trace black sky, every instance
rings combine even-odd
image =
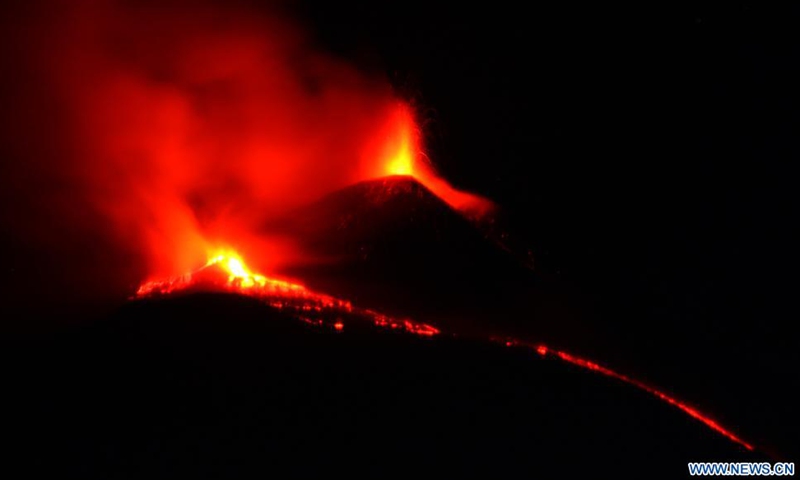
[[[400,93],[415,102],[424,118],[428,153],[448,180],[498,201],[514,229],[533,249],[539,274],[555,278],[586,302],[602,339],[581,339],[581,344],[597,356],[685,393],[700,404],[718,405],[716,414],[735,423],[741,419],[762,440],[793,452],[798,440],[786,425],[797,424],[792,388],[796,385],[797,342],[793,332],[796,253],[789,233],[797,216],[793,169],[799,152],[800,112],[800,41],[795,34],[800,17],[798,8],[765,6],[754,2],[633,3],[627,4],[557,2],[528,5],[502,2],[457,6],[433,3],[312,2],[298,10],[312,25],[318,41],[334,52],[388,75]]]

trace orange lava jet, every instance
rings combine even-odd
[[[348,301],[312,291],[300,284],[289,281],[272,278],[252,272],[237,253],[230,250],[224,250],[213,255],[205,265],[198,269],[182,275],[161,280],[154,280],[143,283],[136,292],[134,298],[156,298],[179,293],[204,292],[223,292],[239,294],[258,299],[268,306],[293,314],[305,323],[341,331],[345,328],[341,315],[346,314],[348,318],[365,320],[378,327],[401,331],[422,336],[433,336],[441,333],[438,329],[430,325],[405,319],[400,320],[374,311],[355,307]]]
[[[469,217],[483,217],[493,210],[494,204],[486,198],[456,189],[435,172],[423,150],[421,134],[410,105],[399,103],[389,118],[390,122],[385,132],[377,137],[382,144],[382,153],[378,155],[377,168],[371,168],[368,175],[372,178],[388,176],[410,176],[414,178],[451,207]]]
[[[636,387],[677,408],[693,418],[701,422],[714,431],[749,450],[754,450],[754,446],[733,433],[705,414],[681,401],[647,384],[586,359],[558,350],[552,349],[543,344],[533,345],[511,339],[502,342],[509,347],[523,347],[532,349],[542,357],[552,357],[573,365],[605,375]]]

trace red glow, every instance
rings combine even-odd
[[[510,346],[522,345],[533,349],[542,357],[551,356],[566,362],[604,375],[621,381],[634,386],[677,408],[723,436],[747,449],[752,451],[754,447],[700,411],[669,395],[647,384],[583,358],[561,351],[551,349],[544,345],[527,345],[514,340],[508,340],[505,345]]]
[[[207,260],[209,251],[218,245],[233,245],[259,269],[275,272],[316,260],[300,248],[298,240],[264,230],[264,225],[328,194],[358,182],[394,175],[411,175],[453,207],[472,216],[487,212],[491,202],[457,190],[439,177],[424,154],[420,129],[412,107],[395,96],[388,82],[316,49],[312,39],[283,14],[246,2],[127,2],[109,0],[94,2],[56,2],[47,8],[30,9],[5,43],[23,46],[29,81],[7,123],[31,122],[2,137],[20,157],[19,176],[30,192],[47,191],[48,209],[69,217],[70,231],[81,238],[105,237],[132,260],[132,268],[158,278],[178,276]],[[30,115],[16,115],[42,103],[44,97],[48,108]],[[54,125],[45,143],[40,138],[41,124]]]

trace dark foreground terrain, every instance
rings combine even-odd
[[[747,452],[674,408],[624,384],[524,350],[451,337],[423,338],[345,321],[343,331],[308,326],[248,299],[234,296],[197,294],[165,300],[133,302],[99,323],[48,337],[16,338],[3,349],[10,372],[4,381],[6,432],[11,441],[9,470],[18,460],[31,475],[45,471],[55,478],[253,477],[328,476],[336,473],[381,478],[391,474],[499,477],[681,478],[687,475],[686,462],[763,459],[761,454]]]

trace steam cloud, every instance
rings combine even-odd
[[[3,221],[17,252],[47,251],[54,256],[69,256],[75,268],[91,271],[101,281],[128,271],[128,284],[137,276],[174,274],[196,266],[216,243],[236,247],[260,268],[273,269],[303,257],[288,240],[255,235],[262,220],[354,182],[376,176],[376,159],[391,150],[398,120],[408,117],[396,113],[403,108],[383,78],[372,78],[344,62],[319,52],[309,37],[282,14],[240,6],[98,1],[94,2],[51,2],[18,8],[3,15],[2,69],[7,72],[2,87]],[[104,268],[115,262],[142,265],[134,268]],[[15,262],[12,275],[25,268],[22,260]]]

